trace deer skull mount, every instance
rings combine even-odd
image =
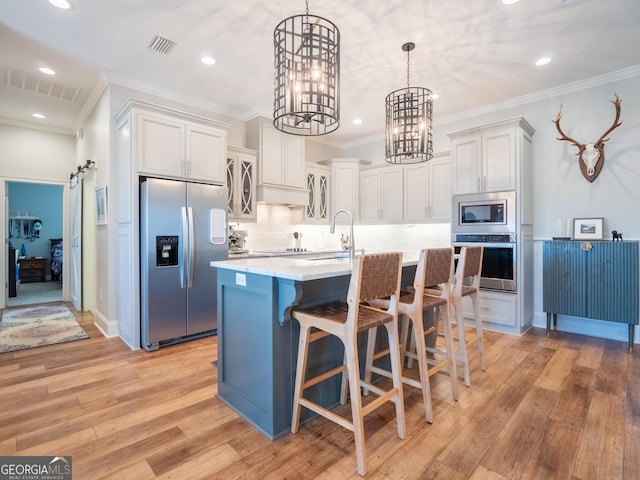
[[[587,144],[581,144],[575,140],[567,136],[562,130],[560,126],[560,121],[562,114],[562,106],[554,122],[558,131],[561,136],[556,138],[559,140],[565,140],[571,143],[578,148],[579,165],[582,173],[587,181],[592,182],[597,178],[604,164],[604,144],[608,139],[607,137],[613,130],[621,125],[620,117],[621,107],[621,101],[616,93],[615,100],[610,100],[615,106],[616,112],[614,121],[612,125],[596,142]]]

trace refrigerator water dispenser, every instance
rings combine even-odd
[[[156,236],[156,267],[177,266],[179,265],[178,252],[178,236]]]

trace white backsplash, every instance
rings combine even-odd
[[[296,246],[294,231],[302,234],[300,246],[309,250],[337,250],[341,248],[339,235],[349,233],[349,225],[336,225],[336,232],[331,235],[329,225],[317,225],[293,223],[291,210],[287,207],[280,205],[258,204],[257,214],[258,218],[257,223],[231,223],[238,228],[247,231],[246,247],[250,250],[271,250],[291,248]],[[358,225],[354,226],[355,248],[375,251],[417,251],[423,248],[445,247],[451,245],[450,223],[435,223],[433,224],[372,225]]]

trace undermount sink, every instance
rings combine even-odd
[[[305,260],[312,261],[324,260],[347,259],[349,258],[349,253],[348,251],[342,252],[322,254],[317,254],[302,258]]]
[[[314,261],[323,260],[334,260],[349,259],[349,251],[344,251],[340,252],[319,253],[303,257],[304,260]],[[364,254],[364,249],[356,249],[356,255]]]

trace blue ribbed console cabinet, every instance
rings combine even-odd
[[[617,242],[609,241],[575,241],[545,241],[543,247],[543,309],[547,314],[547,336],[551,328],[551,317],[556,328],[558,314],[629,324],[629,352],[633,351],[634,327],[639,321],[638,242],[632,241]]]

